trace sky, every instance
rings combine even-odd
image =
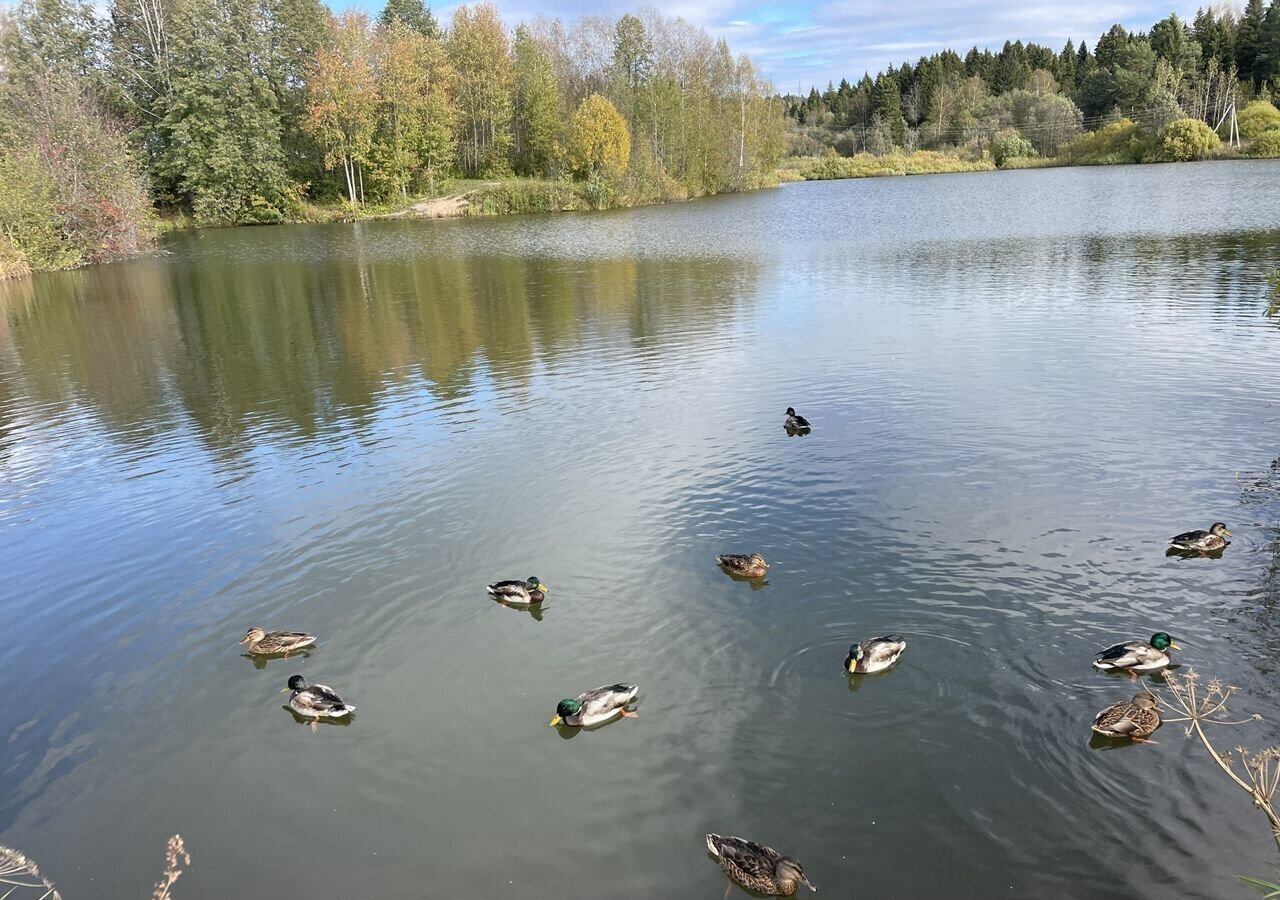
[[[789,4],[775,0],[678,0],[628,3],[617,0],[496,0],[499,10],[510,24],[543,16],[571,20],[588,13],[618,16],[648,5],[669,16],[680,16],[727,40],[735,53],[747,52],[780,92],[789,92],[846,78],[853,82],[866,71],[873,75],[888,66],[951,47],[962,55],[972,46],[1000,48],[1006,39],[1022,39],[1061,48],[1068,37],[1094,45],[1099,35],[1116,22],[1144,30],[1173,11],[1188,19],[1195,13],[1194,0],[1034,0],[1006,4],[968,0],[805,0]],[[432,5],[439,18],[446,23],[456,4]],[[361,6],[373,9],[381,0],[357,0]],[[343,5],[340,0],[330,0],[331,5]]]

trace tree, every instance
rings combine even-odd
[[[1280,130],[1280,109],[1267,100],[1255,100],[1244,107],[1240,112],[1238,118],[1238,126],[1240,134],[1245,138],[1255,138],[1268,131]]]
[[[429,6],[425,5],[423,0],[388,0],[377,22],[384,28],[388,28],[397,23],[401,23],[425,37],[440,38],[439,26]]]
[[[905,133],[905,122],[901,107],[901,97],[896,71],[891,67],[877,78],[873,89],[872,100],[873,115],[878,115],[892,136],[893,144],[901,146]]]
[[[416,178],[425,175],[429,192],[434,194],[436,174],[452,160],[456,113],[452,101],[452,70],[441,40],[409,27],[397,18],[391,25],[380,28],[374,45],[377,97],[377,128],[372,156],[376,162],[375,181],[405,197]]]
[[[349,10],[338,17],[329,17],[329,44],[317,53],[314,71],[308,85],[308,130],[326,150],[325,161],[327,169],[342,163],[350,205],[354,208],[363,201],[363,177],[361,166],[369,161],[374,135],[378,98],[371,62],[371,50],[367,16]]]
[[[573,113],[569,123],[566,156],[570,169],[580,177],[615,180],[625,173],[630,156],[631,137],[626,122],[613,104],[599,94],[592,94]]]
[[[549,56],[527,29],[522,26],[517,28],[513,48],[515,59],[515,75],[514,144],[516,172],[528,175],[548,175],[556,159],[558,138],[563,117],[561,98]]]
[[[1236,51],[1236,63],[1241,79],[1257,86],[1261,81],[1258,65],[1258,56],[1261,49],[1266,12],[1263,0],[1248,0],[1246,8],[1237,28],[1235,45]]]
[[[259,5],[251,0],[186,0],[170,34],[170,89],[158,104],[163,115],[160,127],[165,147],[156,171],[174,197],[190,206],[198,222],[207,224],[280,221],[294,194],[286,172],[276,94],[254,61],[269,58],[269,48],[259,27]]]
[[[1161,130],[1155,151],[1155,158],[1164,161],[1190,161],[1203,159],[1222,142],[1208,125],[1196,119],[1184,118],[1171,123]]]
[[[475,177],[499,174],[509,169],[508,151],[512,143],[511,124],[514,72],[505,27],[495,7],[487,2],[472,8],[462,4],[455,12],[448,42],[449,55],[457,77],[457,99],[461,118],[459,162],[464,173]]]

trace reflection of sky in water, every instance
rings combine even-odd
[[[1246,687],[1239,708],[1273,716],[1269,569],[1280,502],[1242,494],[1235,472],[1264,470],[1275,454],[1276,326],[1262,317],[1262,278],[1280,254],[1263,186],[1278,168],[1254,164],[1026,173],[812,185],[678,206],[588,216],[205,232],[176,237],[171,255],[4,287],[0,359],[0,609],[24,637],[0,645],[0,680],[14,698],[0,722],[12,761],[1,771],[0,838],[36,856],[70,896],[141,897],[168,833],[182,830],[196,858],[183,897],[220,898],[249,877],[247,896],[442,892],[538,898],[564,888],[563,859],[573,859],[575,885],[592,896],[712,895],[720,885],[697,840],[704,829],[747,833],[799,855],[822,890],[924,895],[944,882],[955,896],[1136,894],[1169,884],[1179,896],[1220,897],[1236,871],[1265,872],[1273,849],[1253,813],[1171,726],[1156,747],[1103,755],[1087,750],[1087,719],[1130,686],[1089,671],[1089,652],[1114,639],[1166,627],[1188,647],[1183,658]],[[642,683],[641,718],[564,742],[545,726],[557,699],[620,677]],[[361,708],[357,724],[312,735],[278,707],[284,679],[295,669],[334,686]],[[310,658],[255,669],[234,647],[248,625],[315,629],[322,640]],[[838,671],[850,640],[895,629],[912,644],[901,666],[887,677],[852,685]],[[1239,537],[1220,563],[1165,561],[1164,535],[1224,518]],[[536,572],[552,589],[542,622],[485,601],[484,582]],[[756,548],[773,562],[767,589],[754,592],[715,570],[714,553]],[[280,864],[307,839],[341,847],[342,872],[294,871]],[[1098,809],[1119,799],[1155,803],[1154,827],[1096,823]],[[814,435],[788,440],[780,427],[787,404],[815,421]]]

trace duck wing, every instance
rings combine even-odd
[[[1149,652],[1152,648],[1139,641],[1132,641],[1114,645],[1099,652],[1095,661],[1095,666],[1102,668],[1128,668],[1136,666],[1150,660]]]
[[[1170,539],[1170,545],[1175,546],[1193,544],[1202,541],[1210,536],[1210,533],[1204,530],[1195,530],[1179,534]]]
[[[732,554],[718,555],[716,560],[725,567],[735,571],[743,571],[751,567],[751,557],[747,555]]]
[[[863,651],[863,660],[868,663],[886,663],[891,662],[901,655],[907,643],[899,637],[894,635],[887,635],[863,641],[860,645]]]
[[[707,834],[707,844],[712,853],[718,857],[722,868],[736,880],[770,881],[774,878],[776,863],[781,858],[781,854],[769,847],[734,836],[724,837],[714,834]]]
[[[795,426],[802,428],[811,428],[810,424],[808,420],[802,416],[797,415],[793,417]]]
[[[524,598],[528,598],[528,589],[525,582],[513,580],[505,580],[488,585],[487,589],[490,594],[494,596]]]
[[[638,693],[638,685],[621,683],[596,688],[581,695],[577,698],[582,707],[578,715],[585,724],[593,724],[613,716],[635,698]]]
[[[313,635],[301,632],[272,632],[265,635],[259,646],[277,647],[281,649],[295,649],[313,644],[316,639]]]
[[[324,685],[315,684],[295,694],[292,700],[292,704],[297,710],[309,712],[313,715],[327,716],[336,714],[340,715],[352,710],[355,706],[348,706],[332,688]]]
[[[1143,736],[1152,732],[1159,724],[1159,715],[1153,710],[1146,710],[1130,702],[1113,705],[1099,713],[1093,724],[1093,729],[1104,734],[1119,736]]]

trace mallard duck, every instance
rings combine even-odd
[[[786,414],[785,427],[792,430],[808,429],[811,427],[809,421],[802,416],[798,415],[792,407],[787,407],[785,414]]]
[[[315,720],[322,718],[342,718],[354,711],[356,707],[343,701],[332,688],[321,684],[310,685],[303,676],[295,674],[289,678],[287,685],[281,692],[292,691],[288,703],[289,707],[300,716],[313,719],[311,723],[312,732],[316,731],[317,724]]]
[[[1137,640],[1111,646],[1099,652],[1093,664],[1095,668],[1106,671],[1127,670],[1135,680],[1139,673],[1155,672],[1170,665],[1171,659],[1167,651],[1181,649],[1165,631],[1153,634],[1148,644]]]
[[[268,655],[283,654],[287,657],[289,653],[311,646],[316,642],[316,636],[301,632],[267,632],[256,626],[249,629],[240,644],[248,644],[248,652],[253,655]]]
[[[1226,547],[1231,542],[1225,539],[1231,537],[1231,533],[1225,524],[1220,522],[1214,522],[1208,531],[1200,530],[1191,531],[1176,535],[1169,542],[1171,546],[1179,550],[1200,551],[1215,551]]]
[[[1145,742],[1146,737],[1160,727],[1161,722],[1156,699],[1151,693],[1144,691],[1135,694],[1131,700],[1115,704],[1101,711],[1095,718],[1092,725],[1092,730],[1100,735],[1116,738],[1129,738],[1138,742]]]
[[[731,573],[742,577],[751,579],[762,578],[766,575],[769,565],[761,554],[754,553],[745,555],[732,554],[718,555],[717,559],[718,563]]]
[[[711,854],[715,856],[729,880],[744,889],[772,896],[793,896],[802,884],[816,893],[817,888],[809,882],[799,861],[782,855],[772,848],[737,837],[708,833],[706,837],[706,844]]]
[[[618,683],[593,689],[580,695],[575,699],[563,699],[557,706],[557,714],[548,725],[553,727],[562,724],[574,727],[599,725],[619,716],[633,718],[638,714],[625,708],[638,695],[638,685]]]
[[[535,604],[542,603],[549,589],[539,581],[538,576],[532,576],[524,582],[514,580],[500,581],[487,586],[488,593],[492,596],[508,603]]]
[[[847,671],[851,674],[866,674],[885,670],[896,662],[906,648],[906,642],[897,636],[888,635],[862,641],[851,646],[844,664]]]

